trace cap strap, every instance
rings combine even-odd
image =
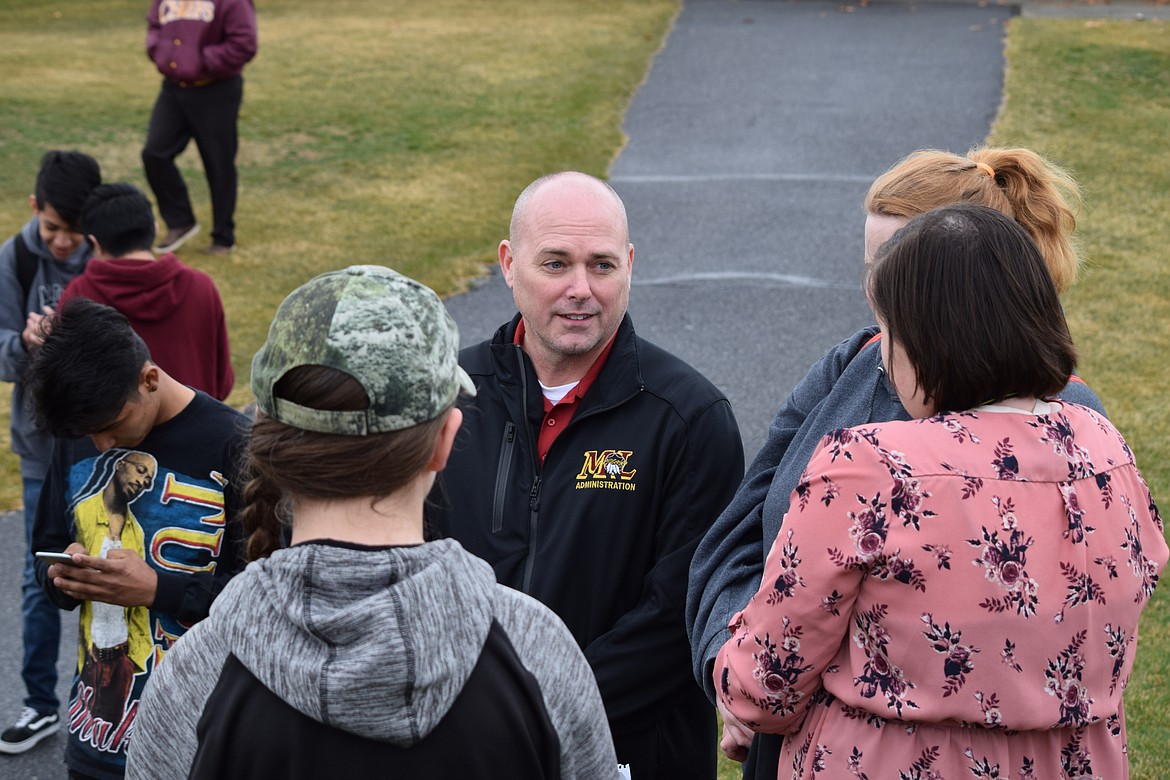
[[[334,411],[315,409],[303,406],[282,398],[274,398],[274,419],[289,426],[324,433],[365,436],[369,431],[367,410],[345,411]]]

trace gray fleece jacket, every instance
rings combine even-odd
[[[734,498],[698,545],[689,571],[686,619],[696,679],[714,702],[712,671],[717,652],[731,636],[727,625],[759,589],[765,560],[779,531],[793,492],[820,439],[833,431],[867,423],[910,419],[885,374],[878,343],[872,341],[879,328],[873,326],[859,331],[827,352],[795,387],[771,423],[767,441],[750,466]],[[1087,406],[1104,415],[1103,407],[1094,392],[1075,376],[1058,396],[1063,400]]]
[[[449,712],[473,671],[492,625],[502,627],[523,667],[535,678],[560,745],[560,771],[563,778],[616,778],[616,760],[602,704],[590,667],[561,620],[537,601],[496,583],[491,568],[450,539],[409,547],[365,548],[316,541],[277,551],[236,576],[212,606],[211,614],[173,646],[152,676],[135,723],[127,765],[127,778],[186,778],[200,746],[196,731],[200,718],[218,715],[204,709],[229,656],[233,656],[267,689],[312,720],[369,739],[409,749],[428,737]],[[494,776],[486,766],[480,776]]]
[[[21,229],[25,244],[36,259],[36,270],[26,294],[19,281],[14,236],[0,246],[0,381],[14,382],[10,423],[12,449],[20,457],[22,478],[42,480],[48,470],[53,439],[37,432],[25,408],[26,396],[22,378],[29,357],[21,337],[29,312],[43,313],[44,306],[55,308],[64,289],[71,280],[83,271],[91,255],[91,249],[84,241],[74,253],[64,260],[57,261],[39,235],[39,218],[35,216]]]

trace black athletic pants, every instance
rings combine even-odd
[[[161,218],[169,228],[184,228],[196,222],[187,187],[175,159],[194,138],[207,176],[213,215],[212,243],[229,247],[235,245],[234,220],[238,181],[235,162],[238,146],[237,122],[243,94],[243,77],[239,76],[203,86],[183,86],[165,78],[153,109],[142,157],[146,177],[154,193]]]

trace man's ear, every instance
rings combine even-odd
[[[29,201],[31,209],[34,214],[38,214],[40,211],[35,194],[30,194]]]
[[[429,470],[437,472],[442,470],[446,464],[453,446],[454,441],[463,419],[463,411],[457,407],[453,407],[449,412],[438,437],[432,456],[426,467]]]
[[[150,362],[145,362],[140,375],[140,391],[144,391],[150,393],[154,393],[159,389],[160,383],[160,369],[154,364]]]
[[[498,259],[502,274],[509,288],[513,287],[512,272],[512,267],[514,262],[514,258],[509,240],[505,239],[500,242],[498,249]]]

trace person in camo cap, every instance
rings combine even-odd
[[[424,543],[423,504],[437,473],[444,467],[463,416],[454,402],[475,389],[457,362],[458,329],[437,296],[422,284],[380,266],[356,266],[318,276],[287,296],[252,367],[252,387],[259,411],[248,446],[245,518],[250,565],[221,596],[210,616],[173,647],[142,701],[127,777],[294,778],[365,776],[578,778],[617,777],[616,760],[598,689],[583,655],[561,621],[536,601],[496,583],[491,568],[450,539]]]

